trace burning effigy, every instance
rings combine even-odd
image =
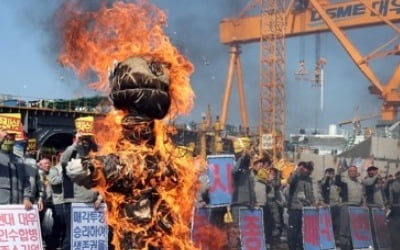
[[[73,179],[82,185],[98,190],[104,198],[107,205],[107,222],[112,229],[113,235],[112,243],[116,249],[196,249],[190,239],[190,222],[198,185],[198,174],[201,169],[193,158],[181,156],[177,151],[167,135],[164,120],[189,112],[193,104],[194,95],[188,78],[194,69],[192,65],[170,42],[163,30],[166,20],[165,14],[155,6],[145,1],[134,3],[117,2],[88,11],[74,0],[63,5],[59,17],[62,39],[62,49],[59,59],[63,65],[71,67],[82,77],[86,79],[95,73],[97,80],[89,85],[93,88],[108,93],[115,109],[103,119],[95,124],[95,138],[100,150],[86,158],[72,161],[68,166],[75,175]]]

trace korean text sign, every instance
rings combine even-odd
[[[310,207],[310,208],[306,207],[308,208],[303,208],[303,241],[304,249],[309,250],[319,250],[320,248],[319,227],[319,217],[318,210],[319,209]]]
[[[303,234],[304,250],[316,250],[323,249],[321,250],[330,249],[336,249],[332,226],[332,220],[330,211],[330,207],[322,207],[318,208],[314,207],[304,207],[303,210]]]
[[[265,240],[263,221],[263,214],[261,209],[256,209],[240,208],[239,213],[239,224],[241,240],[242,250],[262,250],[266,249]]]
[[[93,204],[77,203],[73,203],[71,207],[71,246],[73,250],[108,250],[108,229],[107,225],[105,221],[105,213],[106,209],[104,204],[101,205],[99,209],[95,210]]]
[[[334,235],[332,225],[332,219],[330,209],[329,207],[321,207],[318,209],[319,217],[319,233],[320,243],[321,249],[336,249]]]
[[[209,223],[210,209],[208,208],[196,208],[194,214],[192,222],[192,239],[196,246],[201,246],[202,234],[202,230],[207,228],[205,227],[210,224]]]
[[[379,249],[390,249],[390,241],[388,225],[387,224],[384,210],[380,208],[371,208],[371,210],[373,221],[374,230],[375,232],[376,244]]]
[[[207,157],[208,165],[208,175],[210,182],[209,194],[211,206],[216,205],[229,205],[232,200],[233,187],[232,180],[232,174],[234,163],[234,155],[211,155]]]
[[[348,209],[350,221],[350,226],[351,236],[353,244],[354,249],[369,248],[373,246],[369,216],[369,212],[368,208],[360,207],[349,207]]]
[[[0,249],[5,250],[12,250],[16,249],[21,250],[43,250],[42,242],[39,217],[38,210],[36,205],[30,210],[25,210],[23,205],[0,205]]]

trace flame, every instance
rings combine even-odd
[[[182,114],[187,114],[193,107],[194,94],[189,82],[189,76],[194,70],[194,66],[171,44],[170,40],[164,33],[163,29],[166,25],[167,18],[164,12],[146,1],[139,1],[135,4],[131,3],[115,2],[109,7],[103,5],[98,11],[85,11],[78,1],[67,1],[61,8],[58,19],[61,32],[61,52],[58,58],[61,64],[74,70],[80,78],[90,82],[90,77],[94,72],[99,80],[89,83],[89,87],[107,93],[109,89],[108,82],[108,73],[111,69],[115,61],[122,61],[129,57],[136,56],[148,56],[171,65],[170,75],[171,79],[170,92],[173,102],[170,113],[173,117]]]
[[[193,65],[174,47],[163,31],[166,21],[165,13],[146,1],[140,1],[136,4],[120,2],[116,2],[111,5],[103,5],[97,10],[86,11],[77,1],[68,1],[62,7],[58,18],[62,36],[59,60],[62,65],[73,69],[79,77],[89,83],[90,88],[108,93],[109,89],[107,77],[114,61],[122,61],[129,57],[136,56],[149,56],[170,65],[170,92],[172,103],[169,113],[170,117],[188,113],[193,105],[194,94],[189,82],[189,77],[194,69]],[[187,157],[181,157],[166,135],[165,124],[160,121],[155,121],[154,133],[156,137],[155,146],[149,146],[144,142],[139,145],[133,144],[123,140],[123,133],[121,125],[122,118],[126,115],[121,111],[112,111],[103,119],[96,121],[94,126],[95,138],[101,149],[92,157],[117,154],[122,162],[126,164],[120,174],[125,175],[132,175],[145,187],[152,187],[160,198],[156,204],[152,204],[152,218],[145,226],[136,224],[120,212],[119,208],[127,202],[127,194],[110,191],[110,183],[103,174],[96,174],[96,188],[104,197],[108,207],[107,222],[113,229],[113,244],[116,249],[124,248],[120,240],[127,231],[142,235],[146,242],[145,247],[162,247],[162,249],[196,249],[190,238],[190,220],[192,216],[194,200],[198,189],[198,173],[203,170],[203,165],[194,159]],[[147,156],[158,156],[157,166],[162,173],[168,166],[175,174],[176,181],[172,183],[171,178],[161,178],[157,172],[153,179],[148,180],[149,172],[143,164]],[[157,208],[162,206],[162,202],[166,204],[173,222],[169,233],[165,234],[153,229],[156,221],[163,219]],[[94,160],[95,167],[100,173],[105,164],[100,160]],[[90,78],[95,73],[97,77],[96,81],[90,83]],[[131,194],[139,194],[144,190],[134,189]]]
[[[160,202],[153,207],[160,206],[161,201],[165,201],[168,207],[171,208],[171,213],[174,223],[170,234],[165,234],[154,237],[149,237],[148,244],[154,246],[161,246],[165,249],[197,249],[189,238],[190,232],[190,222],[192,215],[194,202],[198,188],[198,173],[203,170],[202,163],[199,159],[184,157],[181,156],[165,135],[165,125],[160,121],[156,121],[156,142],[154,148],[143,145],[136,145],[128,143],[121,145],[118,140],[122,132],[119,125],[123,116],[123,112],[118,112],[114,111],[102,120],[96,121],[95,127],[96,141],[102,147],[97,155],[106,155],[112,152],[116,152],[125,163],[129,163],[129,169],[133,170],[133,174],[143,182],[147,179],[148,174],[142,163],[146,156],[159,154],[161,158],[157,165],[161,168],[165,168],[168,164],[175,172],[178,179],[178,184],[172,183],[167,180],[164,182],[157,182],[155,176],[154,183],[150,182],[146,183],[147,187],[155,187],[158,194],[160,194]],[[136,233],[141,232],[145,234],[154,223],[157,218],[156,214],[146,226],[134,225],[129,219],[124,217],[119,213],[115,213],[115,209],[126,203],[126,195],[108,191],[110,187],[102,174],[97,181],[98,185],[96,189],[102,194],[110,208],[107,215],[107,221],[114,231],[113,245],[118,249],[122,249],[121,244],[119,240],[122,236],[120,232],[129,230]],[[100,163],[96,167],[101,169],[104,165]],[[133,192],[140,192],[140,190],[133,190]]]
[[[198,232],[199,239],[195,242],[196,246],[200,248],[201,249],[224,249],[228,241],[228,237],[226,233],[227,232],[225,232],[219,228],[209,223],[199,227]]]

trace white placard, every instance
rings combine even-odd
[[[104,203],[96,211],[94,208],[94,204],[92,203],[88,204],[84,203],[72,203],[71,208],[71,249],[76,250],[108,250],[108,227],[105,221],[105,213],[106,211]]]
[[[43,250],[41,233],[40,226],[40,221],[37,207],[35,204],[31,210],[25,210],[24,205],[0,205],[0,249],[5,250],[12,250],[16,249],[21,250]]]

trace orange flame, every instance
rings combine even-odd
[[[107,93],[109,88],[107,76],[115,61],[122,61],[129,57],[138,56],[148,56],[171,65],[170,75],[171,79],[170,91],[173,101],[170,111],[171,116],[189,113],[193,105],[194,94],[189,82],[189,77],[194,69],[193,65],[171,44],[170,39],[162,32],[167,20],[166,14],[155,6],[145,1],[140,1],[136,4],[130,3],[116,2],[110,7],[103,6],[97,11],[85,11],[79,6],[77,1],[68,1],[62,7],[58,16],[62,35],[61,40],[61,53],[58,59],[62,65],[73,68],[79,77],[87,80],[91,73],[96,73],[98,81],[90,83],[90,87]]]
[[[91,88],[107,93],[109,89],[107,75],[114,61],[122,61],[129,57],[138,56],[149,56],[164,63],[170,64],[170,92],[172,103],[169,113],[172,117],[189,112],[193,105],[194,94],[189,82],[189,77],[194,69],[193,65],[171,44],[169,38],[162,32],[167,20],[165,13],[146,1],[140,1],[136,4],[130,3],[116,2],[108,7],[104,5],[97,11],[86,11],[80,7],[77,1],[68,1],[63,7],[58,16],[62,33],[62,47],[59,59],[62,65],[73,68],[79,77],[87,80],[92,73],[96,73],[98,80],[89,84]],[[120,206],[127,203],[127,197],[124,193],[109,192],[110,185],[102,173],[96,176],[98,184],[96,188],[104,197],[108,206],[107,222],[113,229],[114,236],[113,243],[116,249],[123,248],[119,239],[123,238],[122,233],[127,231],[142,235],[146,242],[145,246],[161,247],[165,249],[197,249],[189,238],[190,232],[190,222],[195,198],[198,188],[198,174],[203,168],[192,158],[180,157],[176,149],[171,143],[165,132],[165,125],[161,122],[156,120],[154,132],[156,139],[155,145],[152,147],[145,144],[135,145],[121,139],[122,135],[121,120],[125,114],[120,111],[112,111],[103,119],[95,123],[95,138],[100,147],[99,155],[117,154],[125,165],[121,174],[132,175],[146,186],[155,189],[160,198],[158,204],[152,204],[152,207],[158,207],[163,202],[169,207],[173,223],[169,234],[161,234],[160,231],[149,232],[149,228],[154,231],[154,220],[162,219],[155,208],[150,222],[145,226],[136,225],[117,210]],[[178,180],[172,184],[168,179],[164,180],[158,176],[145,183],[149,174],[143,163],[146,156],[159,156],[158,168],[165,169],[167,165],[174,171]],[[103,164],[99,161],[93,161],[97,170],[103,168]],[[141,191],[137,189],[133,189],[133,195]]]

